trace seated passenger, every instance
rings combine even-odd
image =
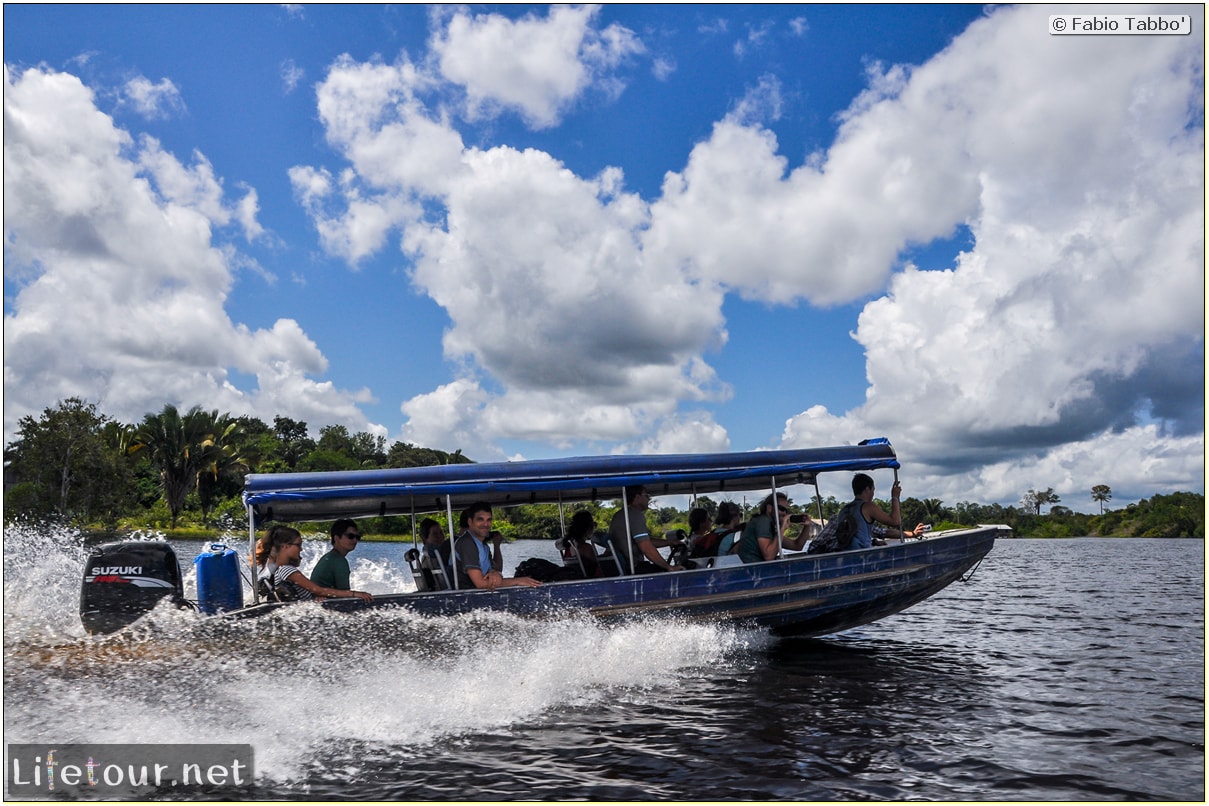
[[[584,578],[596,578],[604,575],[594,544],[594,537],[596,529],[596,522],[591,512],[582,510],[575,513],[568,528],[567,536],[562,546],[562,557],[565,565],[582,571]]]
[[[690,533],[688,538],[690,558],[698,558],[715,556],[722,536],[715,531],[707,510],[699,507],[691,510],[689,514],[689,523]]]
[[[275,525],[271,527],[257,540],[254,557],[258,569],[257,576],[257,589],[260,597],[270,600],[274,599],[272,588],[272,579],[277,567],[277,550],[273,545],[273,537],[277,529],[285,527]]]
[[[541,586],[541,582],[530,577],[503,577],[486,545],[488,539],[495,543],[495,555],[500,555],[501,534],[491,530],[493,519],[490,503],[478,502],[470,506],[462,513],[461,520],[465,530],[454,545],[458,569],[458,588],[463,589],[475,588],[493,590],[502,587],[524,586],[529,587]],[[502,568],[502,556],[498,563]]]
[[[787,538],[790,514],[787,495],[779,492],[774,495],[770,494],[762,503],[759,514],[748,523],[739,542],[737,552],[744,563],[752,563],[776,559],[778,555],[777,527],[779,524],[780,546],[800,551],[808,542],[811,531],[811,523],[803,523],[802,528],[796,538]]]
[[[297,530],[287,526],[275,525],[269,529],[263,540],[264,548],[263,552],[264,562],[258,578],[265,580],[273,596],[281,601],[304,601],[320,598],[356,597],[367,601],[373,599],[369,593],[361,591],[346,591],[317,585],[309,580],[299,567],[301,554],[302,536]],[[267,570],[271,561],[275,565],[272,571]],[[258,562],[262,553],[258,545]]]
[[[491,544],[490,557],[491,568],[502,576],[503,565],[501,545],[503,540],[502,533],[496,530],[490,530],[488,536],[482,540],[485,546],[488,540]],[[461,513],[459,520],[459,527],[462,531],[463,537],[470,526],[469,522],[472,515],[469,508]]]
[[[682,541],[651,537],[646,523],[645,512],[649,506],[651,497],[643,485],[626,488],[626,505],[614,515],[609,527],[609,537],[613,547],[613,552],[620,562],[623,573],[649,573],[663,571],[683,570],[682,566],[669,564],[658,552],[658,547],[679,546]],[[636,567],[631,568],[631,559]]]
[[[735,552],[737,542],[742,534],[744,524],[741,523],[742,511],[738,505],[729,501],[723,501],[719,505],[717,514],[715,518],[715,530],[720,536],[716,552],[717,556],[724,556]]]
[[[424,518],[419,527],[419,535],[424,553],[429,557],[430,567],[437,567],[443,570],[446,579],[449,579],[449,570],[451,566],[451,547],[439,522],[431,518]]]
[[[357,547],[361,538],[361,534],[354,521],[346,518],[334,521],[330,529],[331,549],[320,558],[310,575],[311,581],[320,586],[347,591],[351,588],[351,569],[346,556]]]

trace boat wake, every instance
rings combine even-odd
[[[281,781],[305,777],[309,765],[336,752],[343,765],[358,757],[355,748],[377,748],[377,753],[422,752],[426,745],[549,718],[564,709],[592,707],[615,698],[663,697],[681,680],[746,652],[763,650],[773,640],[763,631],[664,620],[604,626],[583,615],[539,622],[487,611],[446,618],[422,618],[405,609],[386,608],[349,615],[306,604],[281,609],[258,619],[207,618],[163,603],[129,628],[110,636],[87,636],[78,619],[80,575],[86,554],[82,536],[70,529],[20,526],[5,530],[4,728],[9,742],[110,743],[252,743],[258,775]],[[386,562],[363,563],[353,573],[378,574],[393,587],[403,571]]]

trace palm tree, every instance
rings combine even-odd
[[[1060,498],[1052,487],[1042,491],[1037,491],[1030,489],[1027,494],[1023,497],[1022,502],[1025,506],[1033,510],[1036,515],[1040,515],[1042,506],[1056,504],[1060,502]]]
[[[1091,499],[1100,503],[1100,514],[1103,515],[1103,506],[1104,502],[1110,500],[1112,496],[1110,487],[1106,485],[1095,485],[1091,490]]]
[[[146,450],[148,459],[159,471],[161,488],[170,512],[174,529],[189,492],[196,487],[199,471],[215,463],[216,433],[219,417],[218,412],[206,412],[196,405],[182,416],[175,406],[168,403],[160,414],[146,416],[136,435],[130,451]]]
[[[941,520],[944,512],[941,499],[926,499],[922,501],[925,517],[930,522],[937,522]]]
[[[196,485],[203,523],[207,519],[215,499],[219,480],[224,477],[249,468],[249,462],[239,451],[235,444],[242,435],[242,429],[239,421],[226,414],[219,415],[216,410],[207,414],[212,420],[211,436],[200,445],[202,456]]]

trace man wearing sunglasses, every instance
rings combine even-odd
[[[310,576],[311,581],[318,585],[340,590],[351,590],[350,567],[346,556],[356,548],[361,537],[360,532],[352,519],[338,519],[333,524],[330,530],[332,549],[321,557]]]
[[[798,535],[792,539],[787,536],[790,513],[788,499],[784,493],[777,492],[775,498],[771,494],[762,502],[759,514],[750,520],[738,544],[737,553],[745,564],[776,559],[778,555],[777,534],[781,535],[781,545],[786,548],[799,551],[806,545],[810,537],[811,525],[805,522]],[[774,522],[775,517],[779,523],[779,533]]]

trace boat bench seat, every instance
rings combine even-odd
[[[425,592],[447,590],[451,588],[442,563],[427,552],[413,548],[404,553],[410,569],[418,592]]]

